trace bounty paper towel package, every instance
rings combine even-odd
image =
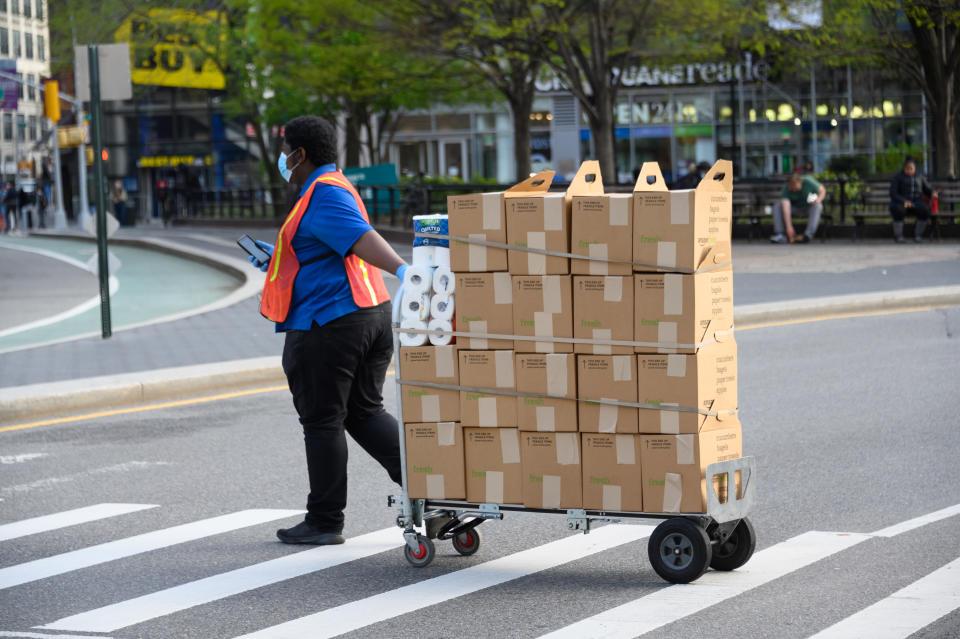
[[[444,265],[449,266],[449,240],[432,237],[414,236],[412,264],[433,267]],[[448,235],[448,215],[418,215],[413,217],[414,230],[415,234]]]

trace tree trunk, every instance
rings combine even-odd
[[[520,182],[528,178],[531,172],[531,136],[530,115],[532,107],[532,94],[521,96],[517,96],[510,101],[514,127],[514,148],[516,171],[516,181]]]
[[[283,217],[287,212],[284,194],[286,185],[280,174],[273,154],[264,141],[263,128],[264,124],[258,116],[248,116],[248,120],[252,123],[257,146],[260,152],[262,167],[265,171],[271,194],[274,217]]]
[[[958,151],[957,137],[960,133],[957,127],[957,119],[952,116],[947,109],[939,106],[931,108],[934,160],[934,168],[933,175],[940,177],[956,177],[958,173],[957,157]]]
[[[345,143],[345,167],[355,167],[360,165],[361,146],[360,133],[360,129],[361,123],[358,119],[352,108],[346,120]]]
[[[595,97],[597,109],[597,116],[590,118],[591,135],[593,135],[596,158],[600,165],[601,174],[606,184],[614,184],[618,182],[615,157],[614,138],[614,117],[612,95],[601,86],[596,89]]]

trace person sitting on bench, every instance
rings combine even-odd
[[[826,195],[826,189],[814,178],[797,173],[793,173],[789,177],[781,193],[781,200],[775,204],[773,212],[774,235],[769,239],[775,243],[799,242],[803,243],[808,242],[815,236],[823,210],[823,201]],[[808,221],[803,235],[797,235],[792,224],[792,211],[805,209]]]
[[[890,195],[891,201],[889,206],[893,221],[892,225],[895,242],[900,243],[906,242],[903,235],[904,216],[908,214],[916,216],[914,236],[916,242],[921,242],[931,213],[929,206],[922,196],[932,199],[935,193],[929,183],[924,176],[916,174],[916,165],[914,160],[908,157],[905,161],[902,169],[893,179],[890,186]]]

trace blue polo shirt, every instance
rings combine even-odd
[[[344,259],[358,239],[372,227],[363,217],[352,194],[344,188],[325,182],[318,182],[292,242],[292,247],[301,265],[294,283],[290,309],[285,321],[276,323],[276,331],[297,330],[309,330],[314,322],[321,326],[337,318],[355,311],[359,308],[354,302],[345,269]],[[319,176],[336,170],[334,163],[318,167],[310,176],[301,190],[301,197]]]

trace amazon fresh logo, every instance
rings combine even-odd
[[[662,240],[659,236],[649,237],[650,236],[641,235],[640,240],[641,243],[658,243]]]
[[[419,466],[413,465],[413,472],[422,473],[433,474],[432,466]]]
[[[663,403],[663,400],[661,400],[645,398],[643,403],[655,405],[659,405]]]
[[[482,317],[476,316],[472,316],[470,317],[463,317],[463,321],[465,322],[482,321]]]
[[[589,484],[594,484],[607,485],[611,483],[608,477],[597,477],[589,476]]]
[[[544,477],[531,474],[530,476],[529,474],[529,481],[532,483],[541,483],[543,482],[543,478]]]
[[[659,487],[664,487],[665,485],[665,480],[658,480],[650,478],[648,482],[650,486]]]
[[[408,396],[411,397],[420,397],[424,396],[428,394],[428,391],[420,390],[409,390],[408,392]]]
[[[479,478],[485,478],[487,474],[486,471],[471,471],[471,473],[472,477]]]
[[[533,320],[529,320],[521,319],[519,323],[521,327],[535,327],[535,323]]]
[[[600,320],[581,320],[581,326],[584,328],[601,328],[603,325]]]
[[[641,326],[658,326],[660,322],[658,321],[660,320],[651,320],[649,319],[641,318]]]
[[[477,400],[485,397],[488,395],[481,393],[474,393],[466,392],[466,400],[471,401]]]
[[[584,240],[579,240],[578,245],[582,248],[590,248],[588,247],[595,244],[599,244],[599,242],[592,242]]]
[[[524,398],[524,405],[541,406],[545,404],[545,403],[543,398]]]

